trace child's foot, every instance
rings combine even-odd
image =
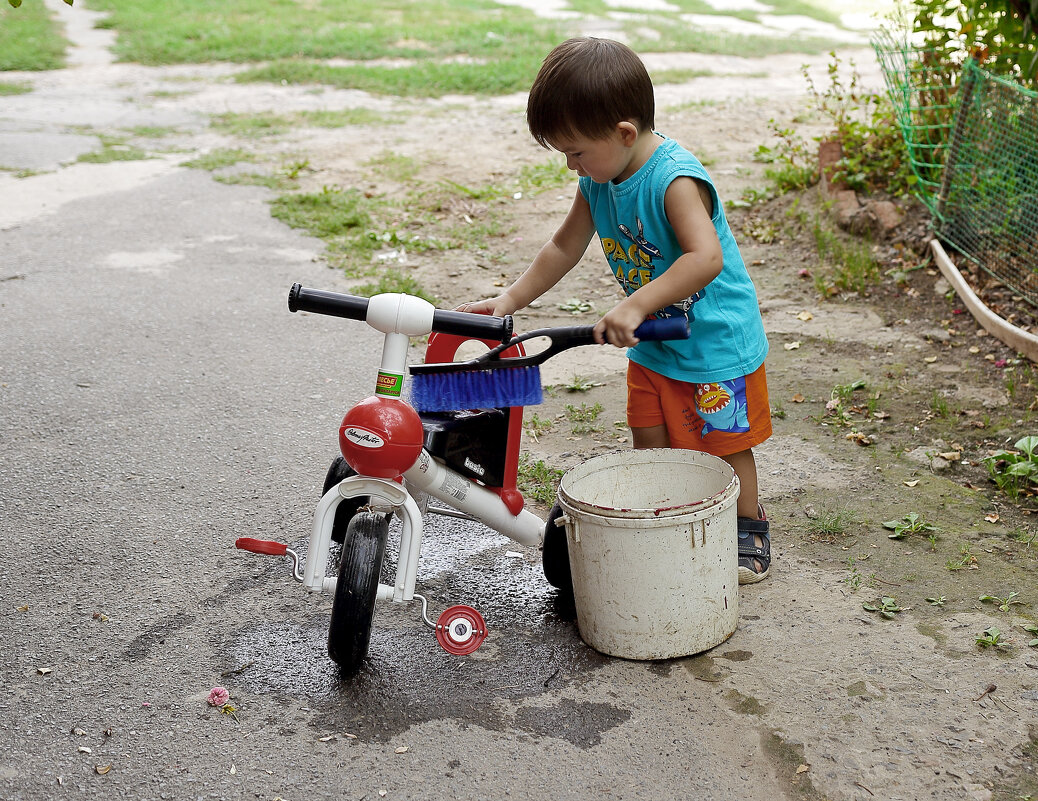
[[[771,552],[769,524],[762,506],[758,506],[758,519],[746,517],[737,517],[738,539],[738,562],[739,584],[752,584],[763,580],[769,575],[771,566]]]

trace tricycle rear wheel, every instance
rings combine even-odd
[[[542,562],[544,572],[547,582],[559,590],[560,596],[572,597],[573,593],[572,578],[568,553],[568,546],[565,527],[557,523],[563,512],[562,507],[557,502],[549,513],[545,526],[542,550]]]
[[[356,672],[367,655],[381,567],[385,554],[389,522],[386,515],[367,512],[356,514],[349,523],[342,551],[337,582],[333,600],[328,642],[329,657],[346,673]]]

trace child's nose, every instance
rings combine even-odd
[[[576,158],[572,156],[567,156],[567,169],[574,171],[578,171],[579,167],[579,164]]]

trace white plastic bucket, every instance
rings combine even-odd
[[[738,619],[737,501],[740,482],[725,460],[695,450],[649,449],[618,452],[592,458],[563,475],[558,494],[564,515],[579,632],[584,641],[599,652],[630,659],[666,659],[695,654],[720,644],[734,634]]]

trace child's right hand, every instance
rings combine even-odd
[[[471,313],[489,314],[495,316],[502,317],[513,313],[517,310],[517,306],[510,296],[506,294],[502,294],[493,298],[481,301],[464,303],[455,308],[459,311]]]

